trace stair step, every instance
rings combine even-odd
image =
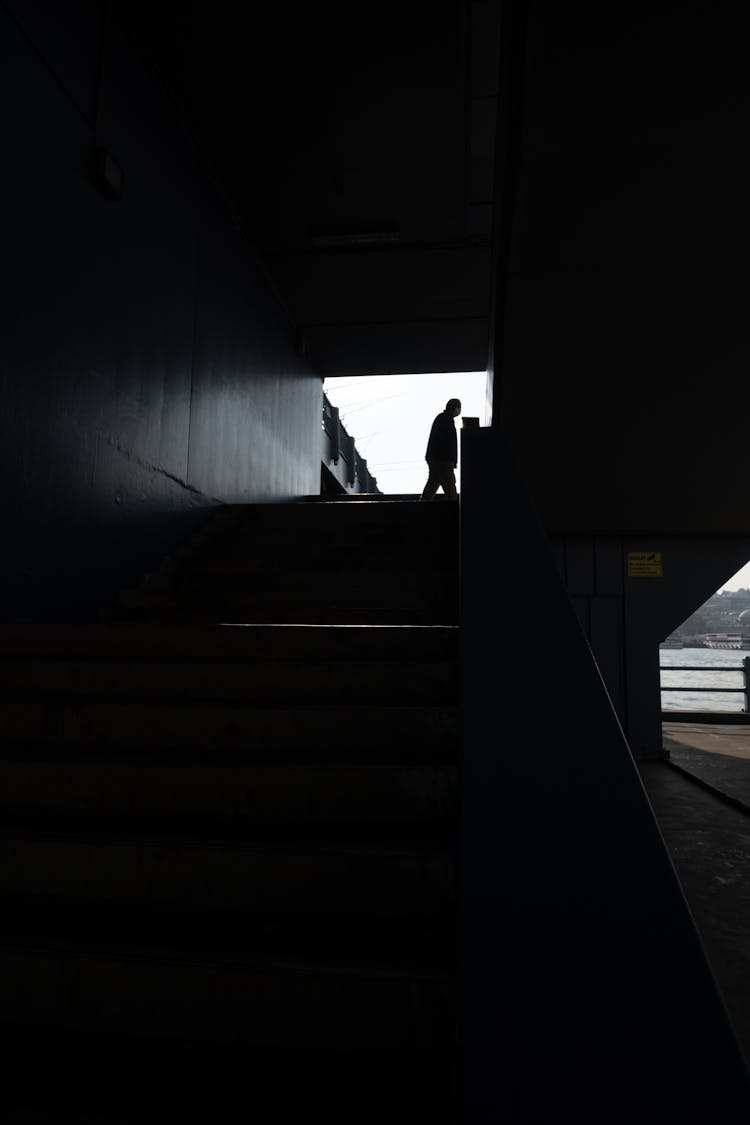
[[[120,812],[134,817],[160,817],[166,822],[181,818],[198,818],[210,822],[219,818],[233,825],[297,825],[302,831],[314,826],[410,825],[435,824],[455,814],[456,790],[455,768],[444,765],[407,766],[250,764],[238,762],[176,762],[160,759],[156,750],[151,760],[120,760],[104,753],[99,760],[82,761],[70,756],[45,760],[36,752],[8,760],[0,750],[0,824],[6,823],[12,810],[41,813],[68,810],[74,817],[86,813],[108,817]]]
[[[382,850],[426,853],[455,847],[455,825],[449,817],[398,818],[386,813],[379,818],[352,820],[346,816],[324,822],[313,818],[291,821],[279,815],[272,821],[265,816],[239,815],[231,817],[215,813],[154,812],[90,807],[83,809],[28,806],[0,804],[0,837],[46,838],[50,837],[85,838],[113,837],[121,841],[182,845],[187,839],[192,846],[200,842],[208,845],[266,847],[324,850]]]
[[[457,738],[456,707],[364,706],[265,706],[226,702],[79,699],[53,700],[44,698],[36,700],[0,700],[0,721],[7,740],[17,743],[50,742],[105,746],[151,745],[192,748],[293,751],[299,745],[324,752],[331,742],[345,740],[360,754],[376,751],[384,742],[407,751],[412,747],[437,751],[455,750]]]
[[[318,540],[308,544],[300,551],[299,535],[291,530],[283,537],[274,534],[272,542],[259,544],[255,535],[212,535],[179,558],[163,563],[162,574],[168,575],[178,570],[182,573],[207,570],[217,574],[262,574],[265,579],[269,574],[306,575],[321,570],[339,574],[354,574],[367,569],[379,580],[392,571],[404,573],[418,569],[428,574],[438,571],[457,578],[459,562],[458,546],[454,551],[445,551],[443,535],[422,534],[416,539],[390,541],[373,532],[369,534],[360,533],[353,542]]]
[[[206,1021],[200,1041],[178,1033],[171,1037],[79,1028],[56,1023],[4,1025],[4,1113],[14,1125],[162,1125],[173,1122],[231,1122],[251,1115],[253,1121],[282,1125],[306,1120],[324,1109],[327,1125],[454,1125],[454,1052],[438,1045],[389,1048],[385,1041],[362,1048],[271,1045],[258,1043],[247,1046],[240,1035],[233,1042],[208,1042],[205,1033],[221,1024]]]
[[[299,913],[303,908],[319,915],[368,912],[377,917],[417,915],[448,907],[453,895],[454,860],[451,848],[426,850],[325,847],[194,841],[137,841],[97,836],[54,835],[29,837],[18,834],[0,838],[0,895],[21,897],[32,889],[37,902],[61,896],[79,897],[83,894],[102,903],[212,908]]]
[[[250,663],[120,660],[15,660],[0,660],[0,696],[88,697],[241,700],[248,702],[320,703],[331,701],[425,704],[455,700],[457,693],[457,663],[442,661],[287,661],[260,660]]]
[[[224,599],[237,597],[241,602],[292,599],[301,604],[313,603],[333,606],[353,600],[362,605],[378,605],[391,603],[411,605],[417,598],[427,600],[453,598],[457,593],[457,577],[456,572],[419,574],[408,571],[389,570],[386,576],[370,571],[346,571],[333,575],[328,572],[311,572],[306,569],[289,570],[279,567],[272,576],[265,576],[260,583],[257,576],[240,571],[234,573],[210,570],[183,572],[176,576],[169,592],[183,599],[212,598],[219,595]]]
[[[188,1038],[233,1043],[240,1039],[248,1048],[254,1044],[355,1050],[386,1044],[404,1049],[441,1043],[454,1027],[452,988],[438,981],[402,979],[381,974],[337,974],[319,969],[275,966],[249,967],[235,963],[209,963],[44,949],[0,949],[0,985],[5,1019],[108,1033]]]
[[[261,582],[245,574],[216,574],[206,573],[180,574],[165,589],[142,587],[121,592],[117,601],[121,606],[183,612],[207,610],[220,614],[220,620],[275,620],[271,614],[280,615],[280,620],[336,621],[343,615],[358,621],[357,614],[364,614],[363,623],[374,613],[392,620],[440,623],[457,619],[458,585],[455,577],[438,574],[389,574],[386,582],[371,572],[337,575],[323,572],[291,575],[281,573]]]
[[[381,660],[314,661],[306,660],[257,660],[248,664],[199,661],[90,660],[15,660],[0,660],[0,696],[94,696],[177,699],[228,700],[311,703],[341,700],[351,703],[380,702],[409,702],[421,704],[454,699],[458,692],[458,664],[447,661]]]
[[[448,536],[452,529],[458,529],[459,505],[446,503],[422,504],[418,502],[371,503],[352,499],[344,503],[334,501],[315,503],[227,504],[215,511],[211,519],[211,525],[232,527],[253,526],[279,527],[285,523],[307,528],[374,526],[385,529],[400,526],[411,528],[427,526],[440,526]]]
[[[344,503],[353,501],[389,504],[404,502],[414,503],[419,501],[421,493],[364,493],[338,494],[334,496],[326,496],[318,493],[305,495],[297,498],[297,502],[314,505],[323,503],[338,502]],[[439,503],[447,502],[442,495],[438,494],[434,502]]]
[[[117,622],[88,625],[63,624],[55,625],[0,625],[0,649],[8,659],[21,656],[96,659],[135,658],[147,664],[155,660],[242,662],[258,660],[352,661],[361,660],[389,660],[395,657],[404,660],[456,660],[458,653],[458,628],[454,625],[284,625],[185,625]]]
[[[441,604],[426,604],[416,597],[413,604],[347,604],[316,606],[306,600],[296,603],[287,598],[252,600],[244,604],[238,598],[210,599],[206,605],[196,605],[165,597],[150,597],[140,590],[121,594],[113,609],[122,619],[137,621],[152,620],[166,626],[178,622],[193,626],[222,624],[331,625],[373,626],[398,625],[455,625],[458,621],[458,597],[452,597]]]
[[[351,740],[332,740],[327,747],[317,747],[300,743],[282,750],[268,745],[214,747],[202,745],[189,746],[179,745],[169,746],[146,740],[109,745],[105,743],[45,740],[19,740],[3,739],[0,754],[0,761],[27,762],[32,758],[39,761],[60,762],[116,762],[136,764],[145,767],[158,763],[178,768],[209,763],[217,768],[234,765],[312,766],[316,767],[351,766],[375,767],[382,766],[414,767],[455,766],[456,745],[439,748],[415,746],[405,747],[389,742],[371,746],[364,752]]]
[[[268,965],[282,969],[321,971],[343,975],[449,982],[455,974],[455,930],[450,912],[403,917],[398,915],[380,918],[372,914],[334,913],[319,916],[312,912],[276,914],[221,909],[215,906],[201,910],[100,902],[78,898],[49,898],[42,902],[29,896],[0,898],[4,921],[0,948],[46,948],[79,953],[93,952],[158,959],[170,958],[188,962],[224,962],[258,969]]]
[[[231,552],[253,549],[255,556],[298,558],[313,557],[320,552],[332,554],[337,551],[360,553],[365,545],[374,551],[390,552],[394,557],[402,553],[409,556],[412,550],[419,552],[423,545],[429,545],[439,556],[457,556],[459,548],[458,525],[447,527],[445,521],[388,522],[383,520],[346,518],[342,520],[298,519],[278,519],[271,524],[249,518],[222,522],[215,518],[181,550],[184,555],[217,545]],[[313,529],[314,534],[299,535],[300,528],[307,533]]]
[[[447,539],[453,530],[458,529],[459,514],[458,505],[406,503],[381,504],[375,508],[370,504],[351,500],[345,504],[334,502],[311,503],[227,504],[213,510],[205,524],[205,528],[227,527],[232,530],[260,526],[272,526],[277,529],[289,526],[326,528],[377,527],[387,531],[395,527],[408,531],[420,527],[441,527]]]

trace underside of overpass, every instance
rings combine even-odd
[[[288,503],[320,492],[322,381],[325,376],[487,370],[493,425],[463,432],[461,508],[461,668],[458,1022],[460,1120],[552,1121],[562,1110],[583,1120],[730,1118],[731,1108],[749,1104],[744,1062],[633,762],[662,757],[657,643],[750,556],[743,451],[733,426],[746,406],[747,162],[741,141],[748,112],[742,38],[732,9],[706,3],[656,5],[638,12],[528,0],[243,6],[237,4],[6,0],[0,6],[0,104],[4,133],[4,258],[9,284],[0,352],[6,548],[2,559],[6,622],[93,622],[108,595],[185,541],[220,505]],[[559,656],[541,702],[528,677],[538,635],[554,636]],[[528,727],[540,710],[555,725],[552,743]]]

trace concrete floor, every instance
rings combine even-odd
[[[738,1037],[750,1062],[750,727],[676,723],[664,723],[664,744],[670,756],[667,761],[638,763],[641,777],[667,848],[671,856]]]

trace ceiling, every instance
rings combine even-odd
[[[282,1],[262,7],[198,0],[175,10],[161,28],[162,48],[200,149],[231,198],[300,331],[307,354],[322,375],[484,370],[487,363],[495,124],[499,50],[499,0],[416,0],[357,5],[329,2],[298,8]]]

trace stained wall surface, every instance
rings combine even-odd
[[[3,174],[0,180],[5,291],[0,339],[1,439],[5,503],[3,569],[7,588],[14,592],[3,607],[4,618],[76,614],[181,538],[216,502],[284,499],[319,491],[322,381],[296,350],[293,325],[158,77],[141,58],[118,20],[118,8],[79,0],[63,6],[42,2],[9,3],[0,10],[0,122]],[[94,147],[105,146],[124,171],[122,199],[108,200],[96,189],[89,171]],[[45,576],[57,580],[45,606]]]

